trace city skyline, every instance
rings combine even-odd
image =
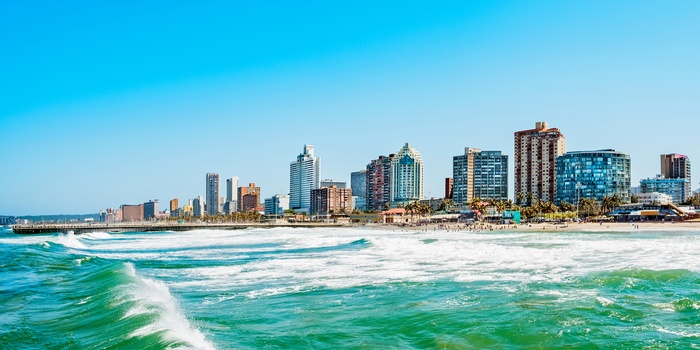
[[[513,199],[513,131],[531,129],[536,121],[546,121],[566,135],[566,151],[613,149],[631,156],[632,186],[659,173],[659,155],[679,153],[700,160],[700,141],[694,135],[700,126],[699,48],[692,44],[700,30],[700,3],[688,1],[665,3],[644,1],[596,2],[476,2],[467,3],[315,4],[162,4],[8,3],[0,3],[0,33],[0,46],[8,49],[0,59],[0,96],[0,125],[4,167],[0,175],[0,215],[79,214],[124,204],[205,197],[201,179],[208,172],[240,177],[241,184],[258,183],[262,198],[289,191],[288,164],[302,144],[313,144],[323,163],[323,177],[349,182],[351,172],[363,170],[370,160],[395,151],[407,141],[420,151],[425,163],[425,197],[443,197],[445,178],[452,176],[452,158],[466,147],[500,151],[509,157],[509,196]],[[691,189],[700,187],[694,178]]]

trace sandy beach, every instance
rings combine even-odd
[[[622,233],[631,232],[656,231],[692,231],[696,230],[700,233],[700,221],[687,221],[683,222],[607,222],[599,223],[591,222],[569,223],[540,223],[513,225],[498,225],[485,223],[472,226],[461,224],[452,223],[442,224],[432,224],[415,226],[380,225],[377,227],[391,227],[395,229],[408,230],[437,231],[479,231],[483,232],[488,231],[516,231],[531,232],[535,231],[556,232],[618,232]]]

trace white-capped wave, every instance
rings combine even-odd
[[[57,236],[56,243],[60,244],[66,247],[78,249],[87,249],[88,247],[84,244],[71,232],[65,234],[61,234]]]
[[[96,240],[113,238],[112,237],[109,233],[105,232],[89,232],[88,233],[84,233],[81,237],[83,238]]]
[[[128,337],[141,337],[152,334],[161,333],[169,340],[187,343],[191,346],[184,348],[209,349],[214,349],[213,345],[207,341],[202,333],[191,325],[178,305],[177,301],[163,282],[140,276],[136,271],[132,263],[125,263],[125,272],[133,278],[135,286],[130,286],[124,291],[129,294],[125,296],[126,300],[133,302],[134,306],[122,317],[125,318],[141,314],[152,314],[157,316],[155,321],[132,332]]]

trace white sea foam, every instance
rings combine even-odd
[[[162,282],[144,277],[137,274],[133,264],[125,262],[125,272],[132,277],[135,283],[135,288],[129,288],[127,299],[136,303],[123,317],[125,318],[141,314],[153,314],[157,315],[156,321],[132,332],[128,337],[140,337],[161,332],[165,338],[175,341],[185,342],[197,349],[214,349],[213,345],[207,341],[202,333],[191,325],[178,305],[177,301],[170,292],[168,287]]]
[[[108,239],[113,237],[108,233],[106,232],[89,232],[81,235],[82,238],[97,240],[104,239]]]
[[[129,240],[105,240],[90,249],[108,257],[130,260],[150,259],[195,262],[199,260],[221,261],[220,265],[158,271],[172,278],[174,286],[215,291],[233,291],[263,285],[280,287],[333,288],[382,284],[395,281],[418,282],[438,280],[508,282],[563,282],[592,273],[625,269],[646,269],[655,270],[684,269],[700,271],[698,254],[688,251],[687,247],[700,242],[700,234],[673,234],[642,233],[631,235],[596,233],[579,234],[571,233],[558,234],[529,232],[472,233],[435,231],[421,232],[402,232],[359,228],[323,229],[276,228],[232,231],[204,230],[154,235],[149,233],[129,234]],[[366,243],[355,243],[363,238]]]
[[[77,249],[87,249],[88,247],[83,243],[71,232],[66,234],[62,234],[58,235],[56,239],[56,243],[60,244],[66,247]]]

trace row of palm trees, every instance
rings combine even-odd
[[[474,198],[465,204],[482,214],[487,207],[494,207],[498,213],[508,210],[519,210],[523,218],[528,219],[544,215],[552,217],[556,214],[562,214],[555,216],[572,218],[579,215],[586,216],[592,216],[600,214],[609,214],[617,207],[623,203],[622,199],[619,195],[615,194],[603,197],[600,203],[591,198],[581,198],[578,202],[578,206],[564,201],[557,205],[550,201],[545,201],[534,198],[532,193],[527,194],[519,193],[517,197],[519,202],[524,205],[517,205],[512,200]],[[441,209],[445,209],[454,204],[451,200],[447,201],[444,200],[441,204]]]
[[[262,216],[258,211],[253,210],[246,212],[236,212],[229,214],[204,215],[201,217],[190,216],[178,217],[169,217],[165,220],[174,221],[197,222],[201,221],[205,222],[216,223],[239,222],[261,222]]]

